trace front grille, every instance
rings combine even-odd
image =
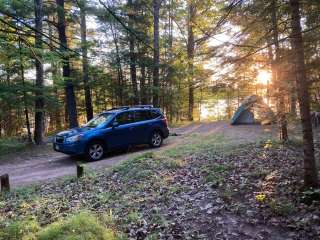
[[[62,136],[56,136],[56,143],[63,143],[64,141],[64,137]]]

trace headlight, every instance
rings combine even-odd
[[[81,141],[79,140],[83,137],[82,136],[80,133],[79,135],[77,135],[66,138],[66,142],[69,143],[73,143],[74,142]]]

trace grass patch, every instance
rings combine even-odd
[[[205,182],[210,183],[210,184],[212,187],[216,187],[222,185],[224,182],[224,174],[225,172],[230,170],[231,168],[232,167],[228,165],[218,164],[214,163],[213,165],[206,165],[202,167],[201,166],[201,170],[205,175]]]
[[[70,240],[116,240],[125,239],[122,235],[118,233],[113,229],[107,226],[94,214],[87,212],[81,212],[79,213],[60,220],[45,227],[41,228],[36,220],[33,218],[22,220],[15,220],[11,221],[5,225],[0,225],[0,240]]]
[[[28,240],[37,239],[36,234],[39,230],[40,229],[39,225],[35,219],[31,218],[30,219],[22,220],[13,220],[7,223],[6,225],[2,226],[0,224],[0,240],[21,240],[19,239]]]
[[[138,212],[134,211],[133,211],[129,213],[128,216],[127,220],[130,222],[136,223],[137,222],[140,220],[140,216]]]
[[[283,216],[286,216],[291,214],[296,211],[295,206],[295,205],[287,200],[273,200],[269,202],[269,206],[275,214]]]
[[[181,168],[185,165],[185,162],[181,159],[177,159],[170,158],[166,159],[166,160],[164,164],[165,164],[165,165],[168,169],[175,170]]]
[[[128,160],[113,168],[113,172],[115,172],[119,175],[125,180],[138,180],[136,181],[143,180],[148,178],[152,178],[154,176],[154,172],[152,170],[156,168],[160,164],[159,160],[155,158],[153,153],[152,152],[149,152],[145,153]]]
[[[58,222],[52,224],[41,230],[38,234],[38,240],[62,240],[66,239],[79,240],[93,239],[100,240],[112,240],[121,239],[113,230],[104,226],[98,219],[95,215],[85,212],[83,212]]]
[[[183,157],[199,153],[209,153],[207,152],[215,153],[218,151],[229,152],[234,144],[227,138],[219,134],[212,135],[202,136],[198,134],[193,134],[184,139],[183,143],[169,149],[163,152],[163,156],[173,158],[183,158]]]

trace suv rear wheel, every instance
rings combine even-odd
[[[99,160],[103,157],[105,152],[104,145],[102,142],[98,141],[90,142],[87,148],[87,153],[86,151],[87,159],[90,161],[95,161]]]
[[[155,131],[151,134],[150,143],[149,142],[150,146],[154,148],[159,147],[162,145],[163,139],[163,138],[160,132],[159,131]]]

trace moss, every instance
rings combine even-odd
[[[70,217],[64,220],[59,221],[52,224],[48,226],[42,230],[38,233],[38,239],[41,240],[113,240],[120,239],[115,232],[111,229],[107,228],[100,223],[96,216],[86,212],[83,212],[76,215]]]

